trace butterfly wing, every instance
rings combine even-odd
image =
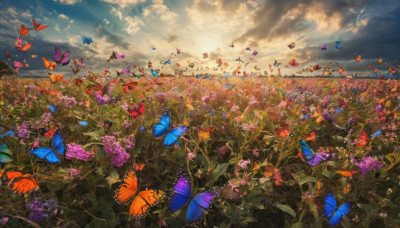
[[[68,65],[70,61],[69,54],[70,56],[70,50],[67,50],[62,56],[62,62],[61,60],[62,65]]]
[[[40,159],[43,159],[44,158],[52,152],[52,149],[47,147],[37,147],[39,148],[32,149],[31,148],[30,153],[36,156]]]
[[[163,135],[169,130],[170,126],[170,117],[169,113],[165,113],[160,119],[160,123],[157,123],[154,127],[153,132],[155,137],[159,137]]]
[[[65,150],[63,140],[61,137],[61,135],[59,133],[55,133],[53,139],[53,146],[56,151],[61,155],[64,155]]]
[[[25,25],[21,24],[20,30],[19,33],[21,35],[27,36],[30,29],[30,28],[25,27]]]
[[[48,106],[53,113],[55,113],[57,109],[55,106],[48,104]]]
[[[21,48],[21,50],[23,53],[27,51],[31,48],[32,44],[33,43],[30,43],[26,45]]]
[[[185,126],[181,126],[179,127],[174,129],[169,132],[168,133],[165,138],[164,141],[164,145],[167,146],[171,146],[175,144],[180,136],[187,130],[187,127]]]
[[[346,203],[342,205],[341,205],[338,209],[334,214],[330,220],[329,224],[330,226],[334,226],[340,222],[342,217],[346,215],[350,210],[351,206],[350,203]]]
[[[4,143],[0,145],[0,163],[4,164],[9,162],[13,161],[12,157],[11,156],[10,151],[5,143]]]
[[[10,182],[7,187],[14,193],[17,194],[24,194],[28,193],[32,191],[37,191],[39,188],[39,186],[35,178],[28,174],[27,174],[20,177],[13,178]]]
[[[142,191],[138,193],[138,194],[133,201],[130,208],[129,212],[129,216],[133,219],[140,219],[146,216],[148,213],[151,207],[157,205],[163,198],[165,194],[163,191],[150,189],[148,190]]]
[[[186,220],[190,223],[196,222],[202,219],[204,214],[203,209],[203,208],[207,210],[208,210],[214,197],[215,193],[211,192],[212,191],[208,191],[206,192],[200,193],[196,195],[190,203],[187,210],[186,215]]]
[[[336,201],[332,192],[329,192],[325,199],[324,214],[325,217],[329,219],[329,218],[333,213],[335,210],[337,206],[337,205]]]
[[[191,194],[191,185],[187,176],[185,172],[180,174],[179,173],[175,184],[173,187],[174,192],[171,198],[169,208],[172,212],[174,212],[180,209],[190,200]]]
[[[301,140],[300,141],[301,149],[303,154],[306,158],[307,162],[311,161],[315,156],[315,155],[312,149],[307,145],[305,141]]]
[[[119,203],[125,203],[127,202],[137,193],[138,189],[137,178],[135,170],[129,170],[122,181],[121,185],[119,187],[116,191],[114,196],[115,200]]]
[[[18,50],[23,49],[21,48],[25,45],[24,44],[20,36],[18,36],[15,42],[15,48]]]
[[[48,25],[40,25],[40,24],[36,22],[37,21],[33,19],[33,25],[36,31],[40,31],[49,27]]]
[[[56,46],[55,48],[55,52],[54,59],[57,63],[61,63],[62,54],[61,53],[60,49]]]

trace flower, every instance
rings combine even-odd
[[[94,153],[91,153],[84,150],[81,146],[74,143],[70,144],[67,144],[68,149],[65,157],[70,160],[78,159],[86,161],[90,161],[94,157]]]
[[[44,204],[40,199],[36,198],[35,198],[26,204],[26,208],[31,211],[34,211],[39,212],[43,210],[44,208]]]
[[[22,125],[18,127],[17,128],[15,132],[18,137],[23,138],[28,138],[29,136],[29,130],[27,128],[29,127],[29,123],[25,121],[24,121]]]
[[[191,152],[187,154],[189,155],[187,155],[190,161],[194,161],[193,160],[196,156],[196,151],[194,150]]]
[[[165,93],[161,92],[157,92],[159,93],[156,93],[156,97],[159,101],[161,103],[165,103],[166,101],[166,97]]]
[[[257,98],[256,100],[255,96],[252,96],[250,99],[248,104],[251,105],[258,103]]]
[[[0,219],[0,224],[6,224],[8,222],[9,218],[10,217],[3,217],[1,218]]]
[[[33,144],[34,149],[35,148],[39,147],[39,145],[42,140],[41,138],[36,138]]]
[[[205,103],[206,103],[210,100],[210,96],[206,95],[202,97],[201,100]]]
[[[123,141],[126,146],[126,149],[133,149],[135,145],[135,135],[133,134],[129,136],[128,139],[124,139]]]
[[[38,222],[42,222],[48,218],[49,217],[48,214],[40,212],[33,212],[35,213],[31,213],[28,218],[29,220]]]
[[[69,168],[68,171],[71,176],[75,176],[80,174],[80,170],[75,169],[73,168]]]
[[[111,155],[111,161],[113,165],[118,167],[123,165],[126,161],[127,162],[130,157],[130,156],[125,150],[119,143],[115,141],[115,137],[113,136],[105,136],[103,139],[105,153]]]
[[[108,96],[104,96],[104,97],[100,94],[96,94],[97,104],[99,105],[103,105],[108,104],[109,101]]]
[[[239,110],[239,106],[234,104],[231,108],[231,111],[234,112],[238,111]]]
[[[37,198],[34,198],[34,199],[27,203],[26,206],[27,209],[32,212],[28,217],[29,220],[33,221],[42,222],[52,215],[56,215],[57,214],[57,210],[58,202],[53,200],[48,200],[45,202]]]
[[[252,152],[255,157],[258,157],[259,155],[258,149],[254,149]]]
[[[364,176],[370,171],[376,171],[381,168],[383,167],[384,163],[377,160],[377,159],[370,156],[369,156],[365,158],[360,162],[357,162],[353,156],[351,156],[351,162],[359,168],[361,172],[361,176],[363,177]]]
[[[247,167],[250,163],[250,159],[244,161],[242,160],[240,160],[238,164],[242,169],[246,169]]]
[[[130,122],[129,121],[125,121],[122,125],[124,126],[122,127],[129,128],[130,124]]]

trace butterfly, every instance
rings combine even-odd
[[[232,48],[235,47],[235,46],[232,41],[232,44],[231,44],[228,46]]]
[[[321,69],[321,67],[318,63],[317,65],[313,67],[313,71],[316,71]]]
[[[57,109],[55,106],[48,104],[49,109],[50,107],[51,112],[55,113]]]
[[[160,119],[160,123],[157,123],[154,127],[153,132],[155,137],[159,137],[165,134],[166,134],[166,136],[164,140],[164,145],[167,146],[171,146],[176,144],[179,137],[186,131],[187,131],[187,127],[183,125],[174,129],[170,130],[170,115],[167,110],[164,114]]]
[[[13,161],[12,156],[11,158],[11,153],[9,149],[5,143],[4,143],[0,145],[0,164],[3,164]]]
[[[372,138],[374,138],[384,132],[382,130],[378,130],[378,131],[374,133],[371,137]]]
[[[9,61],[10,60],[11,54],[7,49],[6,53],[6,57]]]
[[[77,65],[78,63],[79,67],[82,67],[84,65],[83,61],[83,57],[81,57],[78,61],[75,57],[74,60],[74,65]]]
[[[378,61],[378,64],[382,64],[382,57],[380,57]]]
[[[25,194],[29,193],[33,191],[38,191],[39,187],[37,180],[35,179],[33,175],[28,174],[24,174],[18,171],[6,171],[2,170],[4,171],[0,171],[0,177],[3,181],[7,183],[7,188],[13,192],[11,193],[20,194]]]
[[[42,59],[44,63],[45,67],[52,71],[53,70],[54,70],[57,64],[56,62],[51,62],[45,58],[43,56]]]
[[[258,53],[258,51],[254,50],[253,55],[255,55],[255,57]]]
[[[240,57],[235,60],[236,61],[244,63],[244,61],[240,59]]]
[[[14,60],[14,65],[13,63],[14,67],[19,68],[23,67],[22,63],[15,61]]]
[[[62,54],[59,48],[56,45],[55,50],[54,60],[58,63],[64,65],[65,65],[69,64],[70,60],[69,58],[70,50],[68,50]]]
[[[338,71],[340,75],[343,74],[344,70],[342,67],[338,69]]]
[[[343,49],[343,47],[339,45],[341,43],[341,41],[336,41],[336,47],[335,45],[336,49],[342,50],[340,49]]]
[[[181,54],[181,50],[177,48],[176,47],[177,53],[177,54]]]
[[[274,65],[276,67],[277,67],[282,63],[278,63],[277,60],[275,60]]]
[[[315,154],[313,150],[307,145],[305,141],[301,140],[300,139],[301,150],[303,155],[306,159],[306,162],[311,165],[314,166],[315,166],[324,161],[329,157],[325,156],[323,155],[325,154]]]
[[[121,54],[123,55],[118,54],[118,52],[115,52],[115,59],[120,59],[125,58],[125,53]]]
[[[51,148],[47,147],[40,147],[33,149],[30,150],[30,153],[36,156],[40,159],[46,158],[44,159],[51,164],[55,164],[60,162],[60,157],[64,155],[65,150],[63,140],[60,135],[58,131],[54,135],[53,140],[53,144]]]
[[[31,48],[32,44],[33,43],[26,44],[26,42],[22,41],[21,37],[19,36],[18,36],[16,41],[15,42],[15,47],[18,51],[19,50],[24,53],[25,52],[29,50]]]
[[[154,71],[156,70],[151,69],[151,74],[156,77],[159,77],[159,71]]]
[[[85,91],[87,94],[91,94],[92,92],[93,91],[102,92],[103,94],[104,90],[104,86],[101,84],[97,82],[91,80],[91,81],[88,82],[88,86],[87,86]]]
[[[130,70],[130,68],[124,69],[126,68],[122,68],[121,74],[125,76],[128,74],[128,75],[132,73]]]
[[[291,59],[289,62],[290,65],[296,67],[300,64],[294,60],[296,59]]]
[[[203,58],[208,58],[208,53],[206,52],[204,53],[203,54]]]
[[[121,184],[115,192],[114,198],[117,203],[128,203],[131,199],[132,201],[129,211],[129,216],[133,219],[140,219],[146,216],[149,212],[151,207],[155,206],[162,201],[165,196],[164,192],[160,190],[148,189],[141,191],[139,189],[137,177],[135,169],[130,169],[127,173],[123,179]]]
[[[138,108],[132,108],[130,107],[129,106],[128,111],[134,118],[138,118],[139,117],[146,112],[145,111],[144,101],[143,100]]]
[[[361,59],[361,55],[358,55],[358,57],[354,57],[354,59],[358,62],[360,62],[362,58]]]
[[[323,51],[327,50],[327,46],[325,44],[322,48],[321,46],[321,50]]]
[[[196,194],[192,199],[191,184],[186,173],[182,170],[178,170],[177,174],[177,178],[175,183],[173,187],[173,193],[170,202],[169,209],[174,212],[179,210],[189,203],[186,212],[186,221],[189,223],[193,223],[198,222],[202,220],[204,215],[204,211],[209,209],[214,199],[218,194],[217,192],[207,191]]]
[[[54,137],[54,131],[53,129],[47,130],[44,128],[39,128],[39,134],[40,136],[44,136],[50,139]]]
[[[313,132],[315,131],[311,132],[309,136],[307,136],[306,140],[309,141],[315,141],[316,139],[315,132]]]
[[[49,77],[50,77],[52,83],[55,83],[63,80],[63,74],[59,74],[55,75],[53,73],[49,73]]]
[[[48,25],[41,25],[38,23],[37,22],[34,18],[33,20],[33,25],[36,31],[40,31],[49,27]]]
[[[227,83],[225,83],[225,87],[230,91],[234,88],[236,87],[236,85]]]
[[[109,62],[113,59],[116,59],[116,53],[114,50],[107,61]]]
[[[365,132],[361,132],[361,135],[359,139],[357,141],[356,139],[355,145],[356,143],[357,147],[362,147],[367,145],[368,139],[367,134]]]
[[[83,44],[88,44],[92,43],[92,38],[83,37]]]
[[[293,42],[291,43],[287,46],[291,49],[293,49],[295,47],[295,43]]]
[[[352,171],[344,171],[338,170],[340,171],[336,171],[336,173],[346,177],[352,177],[353,173],[354,174],[358,172],[354,170]]]
[[[250,51],[252,50],[248,47],[247,46],[246,51]]]
[[[27,36],[30,29],[30,28],[25,27],[25,25],[21,24],[20,31],[19,29],[19,34],[22,35]]]
[[[129,82],[127,83],[122,85],[122,88],[126,94],[127,92],[128,94],[128,90],[134,90],[135,88],[138,84],[138,82]]]
[[[134,163],[133,167],[136,171],[140,171],[143,170],[143,169],[145,165],[146,164],[142,163],[138,162],[140,163]]]
[[[80,72],[80,70],[79,66],[75,67],[75,68],[71,66],[70,66],[73,71],[74,76],[75,75]]]
[[[325,217],[329,219],[330,218],[329,224],[330,226],[334,226],[340,222],[342,217],[346,215],[350,211],[351,207],[350,203],[346,203],[337,208],[337,204],[333,194],[332,192],[329,192],[325,199],[324,214]]]
[[[79,124],[83,126],[88,126],[88,122],[86,121],[79,121]]]
[[[168,65],[166,64],[170,65],[172,63],[170,62],[172,61],[168,60],[164,62],[164,65]]]

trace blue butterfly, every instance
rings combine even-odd
[[[55,164],[60,162],[60,158],[59,155],[64,157],[64,154],[65,150],[63,140],[58,132],[57,131],[54,135],[52,148],[46,147],[40,147],[33,149],[30,150],[30,153],[36,156],[40,159],[46,158],[44,159],[51,164]]]
[[[196,74],[196,78],[198,79],[202,76],[200,74]]]
[[[55,113],[57,109],[55,106],[48,104],[48,106],[53,113]]]
[[[381,134],[382,133],[384,132],[382,130],[378,130],[378,131],[374,133],[371,137],[372,138],[373,138]]]
[[[151,72],[153,76],[158,77],[159,76],[159,72],[155,71],[156,70],[151,69]]]
[[[86,121],[80,121],[79,124],[83,126],[88,126],[88,122]]]
[[[191,189],[191,184],[187,175],[184,171],[178,170],[177,178],[176,182],[173,187],[174,192],[171,198],[169,209],[173,212],[179,210],[189,203],[186,213],[186,221],[189,223],[193,223],[201,221],[204,215],[204,210],[208,210],[210,207],[214,198],[219,193],[210,191],[203,192],[196,195],[191,199],[192,194]]]
[[[166,64],[171,65],[171,62],[172,61],[168,60],[164,62],[164,65],[168,65]]]
[[[229,75],[229,73],[227,73],[223,76],[227,79],[228,79]]]
[[[329,192],[325,199],[324,216],[329,219],[331,217],[329,224],[331,226],[333,226],[337,224],[341,221],[342,216],[345,216],[350,211],[351,207],[350,203],[346,203],[340,206],[336,211],[337,205],[337,204],[333,194],[332,192]]]
[[[277,60],[275,60],[274,65],[276,67],[277,67],[282,63],[278,63]]]
[[[154,127],[153,132],[155,137],[159,137],[165,134],[166,134],[166,136],[164,140],[164,145],[167,146],[172,146],[176,144],[178,139],[187,129],[187,127],[183,125],[174,129],[170,130],[170,115],[167,111],[160,119],[160,123],[157,123]]]
[[[8,137],[15,136],[15,132],[13,131],[6,131],[8,132],[4,133],[4,136],[10,136]],[[0,138],[4,137],[3,136],[3,134],[0,134]]]
[[[84,43],[89,44],[92,42],[92,38],[89,38],[83,37],[83,44],[86,44]]]
[[[328,159],[329,157],[325,156],[327,155],[321,153],[315,154],[313,150],[307,145],[305,141],[301,140],[300,141],[301,149],[302,153],[306,159],[306,162],[311,165],[314,166],[315,166]]]

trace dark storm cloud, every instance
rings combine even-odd
[[[341,15],[342,20],[340,21],[340,25],[343,26],[350,23],[354,23],[357,14],[354,10],[354,8],[358,8],[364,6],[372,0],[333,0],[329,1],[317,0],[301,0],[297,1],[287,0],[276,1],[272,0],[266,0],[253,17],[254,27],[250,28],[241,36],[234,40],[235,42],[244,43],[250,38],[257,40],[265,40],[269,41],[286,36],[290,33],[303,31],[309,27],[303,25],[307,25],[306,12],[312,8],[315,4],[319,4],[319,12],[327,16],[328,18],[334,15]],[[292,10],[297,13],[290,15],[285,19],[286,13]]]
[[[97,25],[95,28],[95,32],[96,36],[102,38],[104,37],[108,43],[110,43],[114,44],[114,46],[123,48],[124,49],[129,49],[130,46],[129,43],[123,41],[123,38],[108,31],[102,26],[101,25]]]

